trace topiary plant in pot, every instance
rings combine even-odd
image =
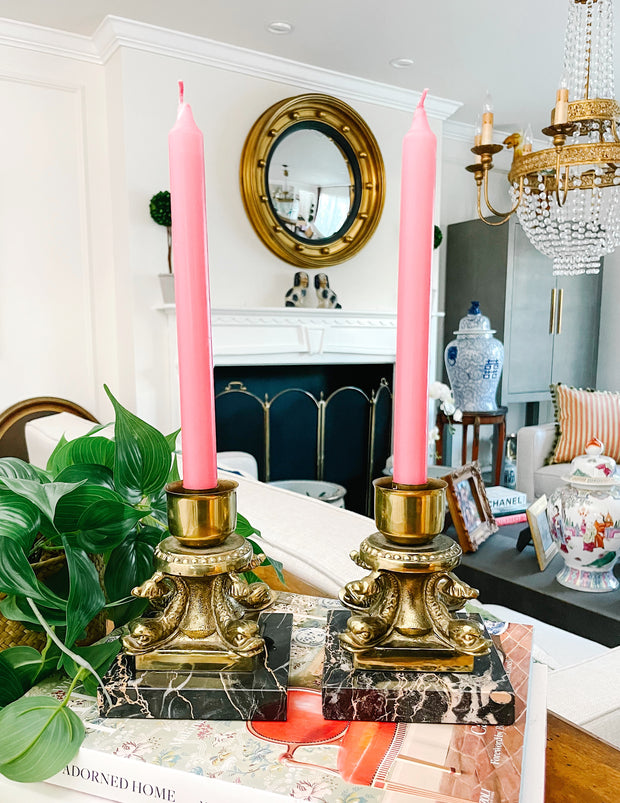
[[[164,303],[174,303],[175,299],[174,292],[174,281],[172,263],[171,197],[169,191],[160,191],[151,198],[149,204],[149,211],[151,219],[156,223],[166,228],[167,240],[167,250],[168,274],[159,274]]]
[[[174,451],[177,431],[167,437],[125,409],[105,387],[115,411],[114,439],[103,437],[98,426],[87,435],[68,442],[63,437],[54,450],[44,471],[16,458],[0,458],[0,591],[4,596],[0,609],[5,618],[41,630],[46,640],[40,651],[30,646],[12,646],[0,653],[0,773],[15,781],[40,781],[61,770],[75,755],[85,734],[80,718],[66,705],[74,686],[81,684],[86,694],[93,694],[119,649],[124,624],[141,613],[147,602],[131,597],[131,590],[152,576],[154,547],[167,535],[166,484],[179,478]],[[72,680],[64,700],[43,696],[23,696],[38,680],[53,671],[65,672]],[[261,535],[240,515],[236,530],[245,536]],[[32,567],[51,564],[57,570],[44,577]],[[264,562],[273,565],[281,579],[280,565],[266,558]],[[253,542],[255,552],[263,551]]]

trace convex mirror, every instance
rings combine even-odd
[[[260,239],[277,256],[293,265],[308,268],[321,268],[347,260],[359,251],[372,235],[380,219],[384,201],[385,181],[382,156],[373,134],[359,115],[344,102],[330,96],[310,94],[284,100],[267,109],[256,122],[249,133],[243,149],[240,171],[241,192],[247,214]]]

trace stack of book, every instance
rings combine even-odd
[[[526,510],[529,505],[525,493],[512,489],[501,486],[492,486],[485,489],[486,495],[489,501],[492,513],[496,521],[499,525],[508,524],[515,524],[527,521]]]
[[[320,803],[351,800],[360,803],[390,803],[434,801],[441,803],[542,803],[544,790],[545,680],[531,663],[532,627],[518,624],[488,623],[517,696],[517,717],[513,726],[327,721],[321,715],[321,681],[327,611],[341,607],[337,600],[280,593],[274,609],[294,613],[288,693],[288,718],[286,722],[247,722],[110,719],[100,718],[93,698],[71,699],[70,705],[86,724],[87,736],[75,760],[47,782],[121,803],[134,803],[157,800],[172,803],[267,803],[294,799]],[[50,685],[32,692],[62,695],[67,685]]]

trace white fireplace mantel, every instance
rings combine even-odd
[[[295,364],[381,363],[394,362],[396,347],[396,314],[387,312],[355,312],[343,310],[294,308],[221,308],[212,310],[212,331],[214,362],[215,366]],[[169,317],[171,345],[175,336],[175,305],[164,305],[158,308]]]

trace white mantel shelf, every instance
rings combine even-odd
[[[214,362],[215,366],[254,365],[301,365],[306,364],[381,363],[394,362],[396,347],[396,313],[374,312],[289,307],[285,308],[221,308],[212,310],[212,331]],[[172,321],[175,317],[175,305],[162,305],[159,309]]]

